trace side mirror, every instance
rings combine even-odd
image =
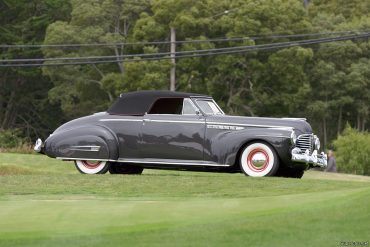
[[[200,116],[201,114],[199,110],[196,110],[195,112],[197,116]]]

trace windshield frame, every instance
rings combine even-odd
[[[204,115],[209,115],[214,116],[221,115],[225,115],[225,113],[223,111],[215,101],[211,98],[192,98],[193,101],[197,107],[202,113]],[[198,101],[208,101],[213,103],[217,108],[221,114],[213,114],[205,113],[201,106],[198,103]]]
[[[199,107],[196,105],[195,104],[191,98],[184,98],[183,101],[182,114],[180,115],[192,116],[197,115],[197,112],[200,112]],[[194,112],[194,114],[185,114],[184,111],[185,102],[188,101],[190,103],[192,108],[193,108]]]

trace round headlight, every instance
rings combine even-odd
[[[292,131],[291,134],[290,139],[291,137],[291,143],[294,144],[296,143],[297,137],[294,131]]]
[[[320,146],[321,144],[319,138],[316,137],[315,140],[315,148],[318,152],[320,150]]]

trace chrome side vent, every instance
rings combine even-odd
[[[312,153],[314,149],[314,135],[312,134],[304,134],[299,136],[298,137],[296,143],[296,147],[298,147],[302,152],[306,152],[306,150],[309,150],[309,154],[313,154]]]

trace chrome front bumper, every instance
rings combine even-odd
[[[327,155],[323,152],[322,151],[319,155],[317,150],[314,150],[310,156],[309,151],[309,150],[304,151],[306,152],[301,151],[301,149],[297,147],[296,147],[291,151],[292,157],[292,161],[297,162],[301,162],[313,165],[313,166],[317,166],[325,168],[327,165]]]

